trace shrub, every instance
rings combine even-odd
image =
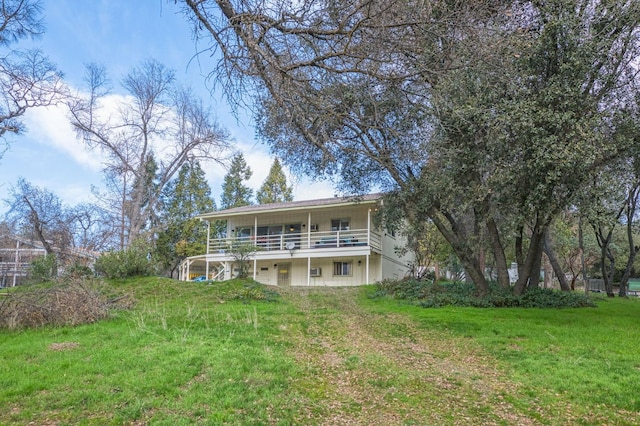
[[[36,258],[31,262],[28,275],[30,283],[40,283],[52,280],[56,277],[56,264],[57,260],[55,254],[48,254],[44,256]]]
[[[423,307],[461,306],[476,307],[515,307],[538,308],[589,307],[595,306],[594,302],[585,295],[572,292],[563,292],[550,289],[532,288],[520,296],[513,295],[509,289],[503,289],[496,286],[492,286],[489,294],[484,297],[478,297],[474,285],[460,282],[442,282],[422,281],[409,278],[401,280],[386,280],[377,284],[377,290],[373,293],[372,297],[390,296],[397,299],[411,301]]]
[[[428,280],[419,280],[411,278],[400,280],[394,280],[388,279],[377,283],[377,289],[375,296],[389,295],[399,299],[413,300],[425,298],[433,287],[433,282]]]
[[[85,265],[77,263],[75,263],[70,266],[66,268],[64,274],[66,278],[74,279],[87,278],[92,278],[95,274],[93,270],[89,267]]]
[[[519,298],[520,306],[525,307],[547,308],[582,307],[591,307],[595,306],[594,302],[589,298],[582,294],[570,292],[565,292],[549,289],[535,288],[529,290]]]
[[[116,278],[120,279],[137,276],[147,276],[153,274],[153,269],[152,264],[148,258],[148,252],[139,247],[133,247],[119,251],[112,251],[104,254],[97,259],[94,267],[97,273],[108,278]]]

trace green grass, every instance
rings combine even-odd
[[[190,424],[194,419],[205,418],[213,422],[251,421],[267,417],[267,410],[286,411],[282,392],[296,367],[286,354],[286,345],[279,337],[278,329],[268,321],[290,306],[265,302],[251,304],[225,301],[225,297],[242,289],[238,285],[226,284],[223,292],[212,286],[152,278],[140,280],[133,285],[121,282],[115,286],[130,286],[139,304],[132,312],[119,312],[110,320],[74,328],[45,329],[0,333],[3,361],[0,365],[0,406],[11,407],[0,414],[0,423],[26,424],[29,420],[39,424],[51,420],[99,424],[106,423],[119,424],[151,418],[158,424]]]
[[[609,299],[596,296],[597,308],[545,309],[525,308],[474,308],[446,307],[435,309],[423,309],[405,303],[362,299],[368,306],[380,313],[394,312],[409,316],[425,329],[446,331],[469,340],[500,361],[511,377],[530,388],[530,393],[547,398],[545,404],[560,397],[578,405],[590,406],[604,404],[635,412],[640,412],[640,299]]]
[[[278,295],[258,285],[236,281],[210,285],[156,278],[111,282],[117,292],[132,292],[137,303],[131,311],[117,311],[107,320],[81,326],[0,332],[0,424],[211,424],[255,425],[324,424],[629,424],[640,422],[640,326],[640,300],[601,299],[597,308],[551,310],[529,309],[420,308],[389,299],[369,299],[372,287],[350,290],[290,290]]]

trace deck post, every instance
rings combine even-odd
[[[308,213],[307,234],[307,248],[311,248],[311,212]]]
[[[369,270],[370,260],[370,256],[368,253],[366,256],[365,266],[366,266],[365,276],[365,280],[367,285],[370,284],[369,279]]]
[[[209,254],[210,250],[210,235],[211,221],[207,221],[207,239],[206,254]]]
[[[257,277],[257,260],[254,256],[253,263],[253,280],[255,281]]]
[[[370,240],[371,230],[371,209],[368,209],[367,218],[367,245],[369,248],[371,244]]]

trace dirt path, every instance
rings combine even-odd
[[[377,315],[364,310],[356,304],[357,289],[338,289],[333,290],[287,290],[283,296],[297,306],[307,318],[307,329],[296,336],[296,357],[308,372],[306,379],[295,384],[302,394],[314,395],[299,419],[301,423],[332,425],[466,424],[473,425],[511,424],[524,425],[540,423],[540,418],[535,419],[511,405],[509,396],[520,391],[493,366],[493,361],[463,339],[422,329],[403,315]],[[534,402],[528,409],[539,411]]]

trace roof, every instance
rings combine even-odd
[[[40,250],[44,250],[44,246],[40,241],[34,240],[29,240],[25,238],[16,235],[10,234],[0,234],[0,246],[5,244],[3,243],[9,240],[13,242],[19,241],[22,244],[31,246],[33,249]],[[15,250],[16,247],[14,243],[12,246],[7,249]]]
[[[8,240],[21,242],[20,244],[31,246],[31,250],[35,250],[46,251],[42,242],[35,240],[30,240],[11,234],[0,234],[0,251],[13,251],[17,249],[14,243],[9,247],[3,247],[4,243]],[[77,257],[95,259],[99,256],[99,252],[92,251],[87,249],[76,247],[68,247],[62,250],[59,247],[53,246],[55,253],[62,253]]]
[[[301,210],[312,208],[323,208],[361,204],[372,204],[378,202],[382,197],[381,193],[370,194],[355,196],[338,197],[310,200],[253,205],[238,207],[203,214],[196,217],[203,220],[242,215],[249,214],[266,213]]]

